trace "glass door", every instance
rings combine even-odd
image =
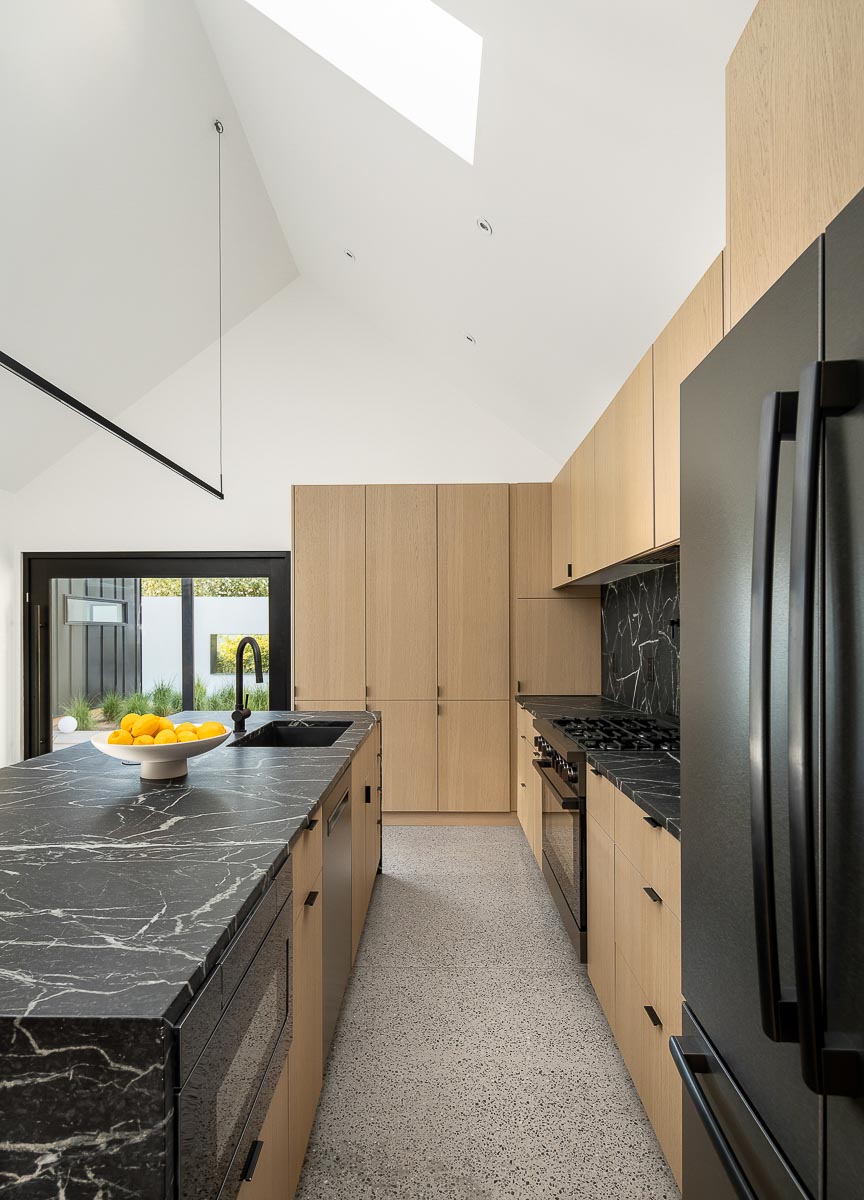
[[[290,590],[289,555],[272,555],[104,555],[27,556],[25,560],[25,605],[28,616],[25,642],[25,756],[31,757],[87,740],[94,730],[114,728],[127,712],[153,712],[161,716],[193,710],[221,713],[225,719],[235,706],[235,661],[237,644],[244,635],[254,636],[262,650],[264,684],[256,684],[249,650],[245,663],[244,691],[252,710],[287,709],[289,692]]]

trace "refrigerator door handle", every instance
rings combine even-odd
[[[859,364],[855,362],[815,362],[801,372],[793,495],[790,571],[788,673],[789,700],[788,719],[789,822],[793,939],[803,1082],[814,1092],[838,1095],[858,1095],[862,1085],[861,1057],[855,1049],[827,1045],[820,953],[820,912],[817,856],[819,852],[814,791],[814,763],[813,744],[815,721],[814,655],[819,489],[823,418],[848,411],[858,403]]]
[[[774,555],[779,467],[781,442],[795,438],[798,397],[796,392],[777,392],[766,395],[762,404],[755,503],[751,591],[749,710],[749,748],[751,835],[757,963],[762,1027],[766,1035],[775,1042],[798,1041],[797,1007],[794,993],[784,995],[780,975],[775,889],[771,791],[771,661]]]
[[[707,1099],[698,1079],[698,1074],[704,1074],[710,1071],[711,1058],[694,1038],[670,1037],[670,1052],[682,1079],[683,1084],[739,1200],[760,1200],[751,1187]]]

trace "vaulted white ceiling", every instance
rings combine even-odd
[[[0,61],[0,231],[0,349],[103,414],[113,418],[213,342],[218,333],[217,152],[216,117],[223,120],[224,324],[229,329],[296,276],[296,269],[192,0],[72,0],[59,4],[4,0]],[[0,370],[0,488],[14,490],[90,434],[94,427]],[[144,426],[133,431],[174,456],[183,454],[165,430]],[[216,352],[212,353],[210,403],[200,420],[211,424],[217,412]],[[98,480],[82,480],[81,512],[98,503]]]
[[[244,0],[195,0],[300,273],[373,320],[561,461],[578,442],[724,243],[724,68],[755,0],[551,0],[528,6],[521,0],[443,0],[442,6],[484,37],[475,164],[464,161],[354,82]],[[491,238],[477,229],[477,217],[492,222]]]

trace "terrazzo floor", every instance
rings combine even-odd
[[[571,946],[523,834],[518,828],[384,827],[384,874],[379,878],[326,1070],[321,1101],[297,1195],[298,1200],[544,1200],[675,1200],[679,1195],[587,978]]]

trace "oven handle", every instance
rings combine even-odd
[[[546,760],[536,759],[533,762],[533,767],[537,771],[545,785],[547,785],[554,794],[563,809],[570,810],[577,810],[581,807],[579,797],[570,789],[562,790],[567,787],[547,764]]]

